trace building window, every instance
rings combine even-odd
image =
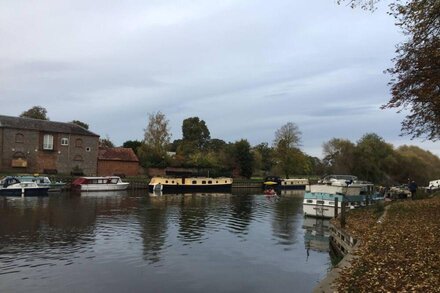
[[[90,147],[86,147],[85,151],[88,152],[92,151],[91,150],[91,148]]]
[[[17,133],[15,137],[15,142],[18,143],[24,143],[24,135],[20,133]]]
[[[43,150],[53,150],[53,135],[47,134],[45,136],[44,134],[43,145]]]
[[[69,139],[67,138],[61,138],[61,145],[64,146],[68,146],[69,144]]]
[[[83,161],[83,159],[81,155],[75,155],[74,157],[74,161]]]
[[[82,139],[79,138],[75,140],[75,146],[81,148],[83,147],[83,143]]]

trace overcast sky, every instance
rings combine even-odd
[[[275,131],[287,122],[295,122],[302,132],[302,150],[311,155],[322,157],[322,144],[334,137],[357,141],[365,133],[374,132],[396,146],[413,143],[440,156],[439,144],[399,136],[403,115],[391,110],[379,110],[380,106],[389,100],[388,76],[382,72],[392,65],[396,44],[404,39],[388,14],[387,0],[373,13],[337,5],[335,0],[224,0],[220,1],[198,0],[39,0],[0,0],[0,114],[16,116],[35,105],[46,107],[50,120],[64,122],[79,120],[90,124],[90,130],[102,136],[108,136],[117,146],[128,140],[142,140],[149,113],[161,111],[169,118],[173,139],[181,138],[181,125],[185,118],[197,116],[206,122],[212,137],[231,142],[244,138],[254,145],[263,142],[272,143]]]

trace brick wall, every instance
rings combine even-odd
[[[126,162],[122,161],[102,160],[98,160],[98,176],[108,176],[116,174],[119,175],[119,174],[123,174],[126,176],[135,176],[139,175],[139,166],[138,162]]]
[[[48,170],[55,170],[59,173],[65,174],[69,174],[75,166],[83,170],[83,173],[87,175],[97,175],[98,142],[99,138],[95,136],[88,136],[74,135],[63,133],[51,133],[42,131],[38,131],[15,129],[4,128],[0,130],[0,172],[23,173],[43,173]],[[23,155],[27,163],[27,167],[11,167],[12,159],[18,154]],[[45,133],[53,135],[53,150],[43,150],[43,141]],[[68,144],[64,146],[60,144],[62,138],[68,138]],[[16,134],[22,135],[23,141],[16,141]],[[82,141],[81,145],[74,145],[77,138]]]

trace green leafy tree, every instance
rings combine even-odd
[[[385,142],[383,138],[373,133],[367,133],[357,143],[355,153],[355,166],[354,171],[357,176],[362,179],[377,183],[385,183],[389,182],[388,173],[389,175],[390,162],[393,161],[393,157],[394,153],[393,146]]]
[[[323,144],[324,163],[327,167],[327,172],[334,174],[353,174],[354,170],[355,160],[354,162],[356,145],[349,140],[343,139],[334,138],[329,141]]]
[[[170,136],[169,122],[164,114],[160,112],[154,113],[150,113],[148,117],[148,124],[146,129],[144,129],[144,140],[141,145],[138,149],[138,155],[140,159],[142,166],[147,167],[164,167],[168,164],[167,149],[170,143],[171,135]]]
[[[184,120],[182,126],[182,137],[183,143],[189,145],[189,147],[185,147],[185,151],[198,150],[204,150],[206,147],[210,139],[210,133],[206,124],[204,120],[201,120],[197,117],[192,117]]]
[[[274,152],[272,148],[265,142],[263,142],[254,147],[254,149],[257,155],[256,156],[260,161],[260,167],[266,175],[268,175],[275,163],[274,162]]]
[[[134,151],[137,156],[138,153],[138,149],[142,144],[143,143],[137,140],[129,140],[123,143],[123,145],[124,148],[130,148]]]
[[[70,122],[74,124],[75,124],[85,129],[89,129],[89,125],[88,124],[78,120],[74,120]]]
[[[244,139],[241,140],[234,143],[234,156],[235,162],[241,176],[248,178],[252,177],[253,165],[253,160],[254,160],[253,156],[251,152],[251,147],[248,141]]]
[[[47,117],[47,110],[43,107],[39,106],[35,106],[20,114],[20,117],[30,118],[42,120],[49,120],[49,117]]]

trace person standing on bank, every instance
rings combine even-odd
[[[415,181],[414,180],[410,182],[408,186],[409,190],[411,193],[411,199],[414,200],[415,198],[416,192],[418,187]]]

